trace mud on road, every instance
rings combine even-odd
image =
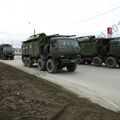
[[[0,63],[0,120],[120,120],[120,113],[117,113],[106,109],[98,105],[93,103],[87,99],[85,98],[80,98],[76,95],[71,93],[60,86],[43,79],[39,78],[12,67],[11,66]]]

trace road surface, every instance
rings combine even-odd
[[[75,72],[71,73],[66,71],[65,69],[56,74],[50,74],[46,72],[39,71],[37,68],[37,66],[30,68],[24,67],[22,63],[21,58],[20,56],[16,56],[15,59],[16,60],[0,60],[0,62],[2,62],[10,65],[32,74],[37,75],[35,76],[41,77],[57,84],[61,85],[67,89],[72,91],[80,96],[89,98],[92,101],[106,108],[116,111],[120,111],[120,68],[111,69],[104,67],[96,67],[88,65],[78,65],[77,69]]]

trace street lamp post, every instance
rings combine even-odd
[[[34,27],[33,24],[32,25],[30,21],[29,24],[33,27],[34,31],[34,36],[36,32]]]

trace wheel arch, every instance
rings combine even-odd
[[[120,60],[115,56],[111,54],[110,54],[106,56],[105,60],[105,62],[108,57],[112,57],[116,59],[116,61]]]
[[[53,55],[50,54],[47,56],[47,60],[50,59],[54,59]]]

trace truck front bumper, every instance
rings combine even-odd
[[[61,59],[61,62],[64,63],[75,63],[79,60],[77,59]]]

